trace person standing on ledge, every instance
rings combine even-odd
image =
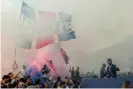
[[[106,72],[106,64],[103,64],[100,70],[100,78],[104,78],[106,76],[104,76]]]
[[[47,80],[49,75],[48,74],[50,73],[50,69],[46,66],[48,65],[44,65],[43,70],[42,68],[42,73],[45,80]]]
[[[105,74],[106,77],[109,78],[117,78],[117,71],[121,71],[120,70],[116,65],[112,64],[112,59],[108,59],[107,61],[108,65],[107,70]]]
[[[71,75],[71,79],[74,80],[75,78],[75,71],[73,66],[72,68],[70,68]]]

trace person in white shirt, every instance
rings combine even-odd
[[[100,70],[100,78],[104,78],[106,76],[104,76],[106,72],[106,64],[103,64]]]
[[[26,70],[27,70],[25,65],[23,65],[21,71],[20,78],[24,78],[26,75]]]

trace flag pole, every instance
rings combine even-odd
[[[14,58],[14,62],[16,59],[16,53],[17,49],[15,45],[15,47]]]
[[[22,11],[22,7],[24,0],[22,0],[22,2],[20,12],[20,20],[21,18],[22,14],[21,16]]]
[[[56,38],[56,42],[59,43],[60,49],[61,47],[61,43],[58,37],[58,35],[59,29],[58,31],[59,27],[58,29],[59,24],[58,22],[57,27],[57,32],[55,36]],[[71,68],[71,66],[68,59],[69,71]]]
[[[16,61],[16,53],[17,49],[15,45],[14,53],[13,64],[12,68],[13,70],[13,74],[15,71],[15,69],[14,69]]]

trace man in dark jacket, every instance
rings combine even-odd
[[[42,74],[43,74],[47,75],[50,71],[50,69],[46,66],[48,65],[44,65],[43,69],[42,70]]]
[[[120,70],[116,65],[112,64],[112,60],[110,59],[107,60],[108,65],[107,70],[105,74],[106,77],[109,78],[117,78],[117,71],[121,71]]]
[[[48,65],[44,65],[43,69],[42,70],[42,75],[43,73],[44,80],[48,80],[48,75],[49,77],[50,69],[46,66]]]
[[[71,75],[71,79],[74,80],[75,78],[75,71],[73,66],[71,70],[70,68]]]
[[[78,66],[75,72],[75,78],[78,84],[79,87],[81,80],[79,68]]]

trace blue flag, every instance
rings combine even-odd
[[[75,39],[76,37],[74,29],[71,25],[70,22],[71,24],[71,18],[73,17],[65,13],[61,12],[59,13],[60,17],[60,21],[58,27],[58,32],[59,34],[58,35],[59,41],[67,41],[71,39]]]
[[[22,4],[21,13],[21,17],[23,15],[24,18],[33,19],[35,18],[35,10],[31,7],[25,2],[23,0]]]
[[[58,34],[58,37],[59,41],[69,41],[67,40],[75,39],[76,38],[75,31],[71,31],[69,32],[68,32],[64,34]]]

